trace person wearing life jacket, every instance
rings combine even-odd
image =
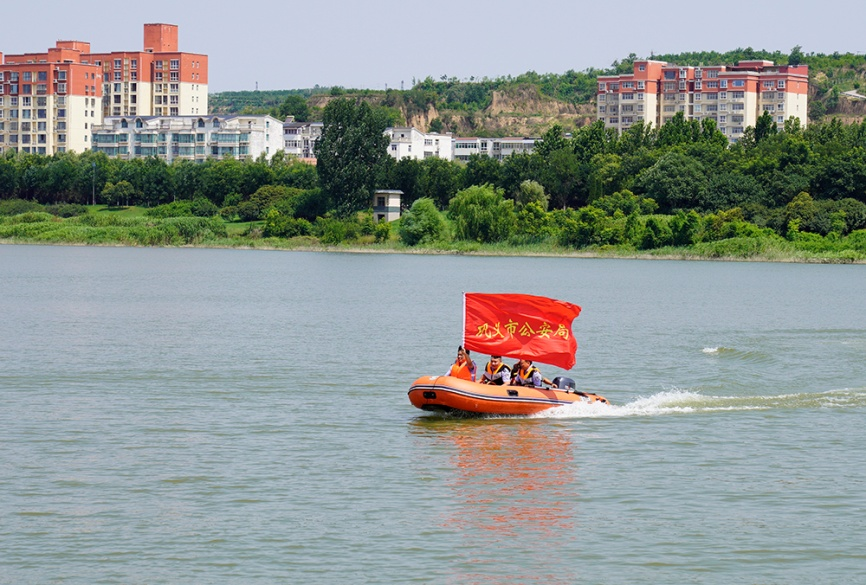
[[[457,352],[457,356],[455,361],[445,375],[472,381],[476,381],[476,373],[477,369],[476,364],[471,358],[468,351],[459,345]]]
[[[533,365],[532,360],[522,359],[515,365],[512,378],[512,385],[521,386],[542,387],[543,383],[553,387],[552,381],[543,377],[539,369]]]
[[[480,381],[481,384],[502,385],[510,385],[511,381],[511,371],[509,367],[502,362],[501,356],[491,356],[490,360],[487,364],[484,372]]]

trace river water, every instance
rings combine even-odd
[[[755,583],[866,583],[866,270],[864,266],[354,254],[219,250],[0,246],[0,583],[447,583]],[[406,392],[415,377],[445,372],[460,341],[462,291],[529,293],[568,300],[584,308],[574,327],[580,347],[571,373],[582,389],[604,394],[613,405],[576,405],[530,418],[468,419],[438,417],[411,407]],[[543,366],[547,378],[563,372]]]

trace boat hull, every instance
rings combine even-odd
[[[531,387],[486,385],[450,376],[425,376],[416,380],[411,386],[408,393],[410,402],[419,409],[437,412],[462,412],[475,414],[528,415],[578,402],[596,402],[609,403],[604,397],[594,394],[556,389],[535,388]]]

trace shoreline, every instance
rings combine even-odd
[[[0,239],[0,245],[68,246],[73,247],[155,248],[224,249],[299,252],[337,253],[358,254],[394,254],[439,256],[518,257],[642,260],[683,261],[732,262],[784,263],[807,264],[838,264],[861,265],[866,264],[866,259],[835,258],[827,257],[788,257],[782,258],[763,255],[757,255],[749,257],[719,256],[715,257],[690,254],[684,251],[680,254],[667,252],[658,254],[648,253],[616,253],[592,251],[555,252],[521,251],[514,249],[500,252],[488,250],[445,250],[433,248],[421,248],[403,249],[363,246],[281,246],[265,245],[195,244],[150,246],[120,243],[43,242]]]

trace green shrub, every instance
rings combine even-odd
[[[58,217],[65,218],[79,216],[88,213],[88,209],[85,205],[69,203],[63,203],[46,206],[44,210]]]
[[[375,225],[374,234],[375,242],[380,243],[386,242],[390,239],[391,225],[387,220],[381,220]]]
[[[428,244],[445,239],[447,232],[447,225],[442,215],[437,209],[432,199],[428,198],[420,198],[413,203],[410,209],[406,211],[400,219],[399,232],[401,241],[405,244],[411,246],[422,244]]]
[[[213,217],[219,213],[219,208],[212,202],[206,198],[202,197],[197,197],[192,202],[190,209],[193,216],[200,217]]]
[[[1,200],[0,203],[0,216],[12,216],[34,211],[43,211],[43,206],[36,202],[19,199]]]
[[[164,204],[145,210],[144,214],[149,217],[159,218],[182,217],[193,215],[192,210],[192,201],[182,200]]]

